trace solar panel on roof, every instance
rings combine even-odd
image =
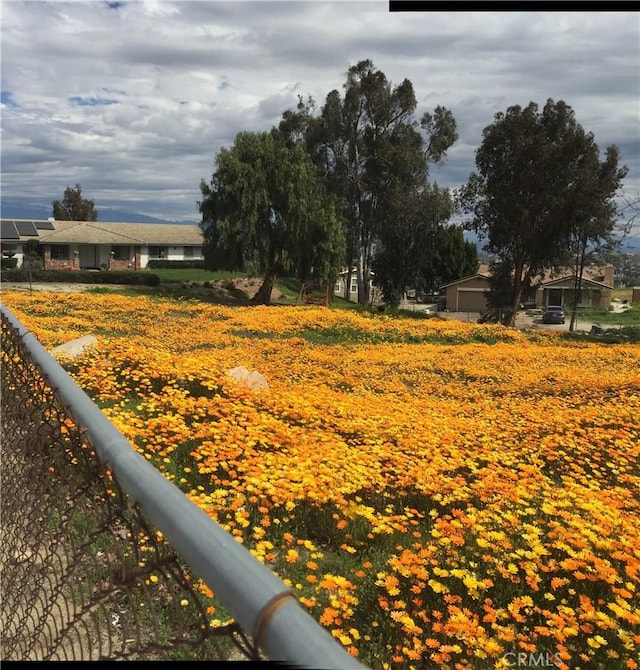
[[[0,223],[0,238],[3,240],[19,240],[20,236],[13,220],[2,220]]]
[[[16,229],[21,236],[37,236],[38,234],[35,223],[34,221],[28,221],[24,220],[22,221],[14,221]]]
[[[37,229],[40,230],[55,230],[55,228],[52,222],[47,220],[40,220],[34,222]]]

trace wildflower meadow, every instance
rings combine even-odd
[[[90,333],[99,343],[78,358],[60,362],[140,453],[295,590],[301,603],[347,650],[371,668],[510,668],[527,659],[564,669],[637,669],[640,652],[640,344],[598,344],[543,330],[520,331],[492,325],[305,306],[227,307],[185,299],[111,294],[2,291],[2,302],[49,348]],[[269,388],[250,389],[234,381],[227,372],[238,365],[262,373]],[[204,583],[200,588],[210,603],[211,626],[219,625],[226,616]]]

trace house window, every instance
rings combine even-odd
[[[357,292],[358,288],[357,281],[357,277],[353,277],[351,278],[350,287],[350,292],[353,293]]]
[[[166,259],[168,256],[168,247],[164,246],[149,246],[149,257],[153,259]]]
[[[51,249],[51,260],[70,260],[70,250],[69,245],[52,245],[50,249]]]
[[[115,245],[110,248],[113,260],[122,260],[120,261],[130,260],[131,257],[130,248],[129,246],[121,246]]]
[[[334,293],[339,293],[341,289],[341,284],[340,280],[337,280],[334,285]]]
[[[202,247],[184,247],[184,259],[202,259]]]

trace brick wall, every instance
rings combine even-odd
[[[77,252],[72,252],[72,259],[51,259],[51,248],[49,245],[45,245],[43,249],[43,268],[46,269],[71,270],[79,270],[80,268],[79,257]]]
[[[120,271],[125,270],[136,270],[141,268],[141,247],[136,246],[134,252],[134,258],[126,260],[117,260],[113,258],[110,258],[108,266],[108,270],[116,270]]]

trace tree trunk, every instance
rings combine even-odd
[[[523,269],[523,263],[516,263],[514,271],[514,287],[512,299],[512,303],[510,307],[510,312],[504,324],[505,326],[514,327],[515,325],[517,313],[521,302],[523,283],[522,273]]]
[[[572,299],[572,303],[570,307],[571,311],[569,330],[570,332],[574,332],[577,322],[577,315],[578,305],[580,301],[582,284],[582,268],[578,268],[574,277],[574,291]]]
[[[251,304],[256,305],[271,305],[271,295],[276,278],[276,274],[270,271],[265,277],[262,284],[255,295],[251,300]]]
[[[361,250],[357,262],[357,276],[358,298],[358,303],[361,305],[366,305],[367,303],[368,292],[366,291],[365,282],[365,275],[364,277],[365,269],[364,256]]]
[[[574,267],[575,276],[574,279],[574,292],[572,301],[570,323],[569,328],[570,332],[574,332],[577,324],[577,317],[578,307],[581,301],[582,285],[582,277],[586,260],[586,252],[587,240],[581,238],[579,248],[576,255],[576,261]]]
[[[347,273],[345,277],[344,296],[345,300],[351,300],[350,292],[351,286],[352,268],[349,264]]]

